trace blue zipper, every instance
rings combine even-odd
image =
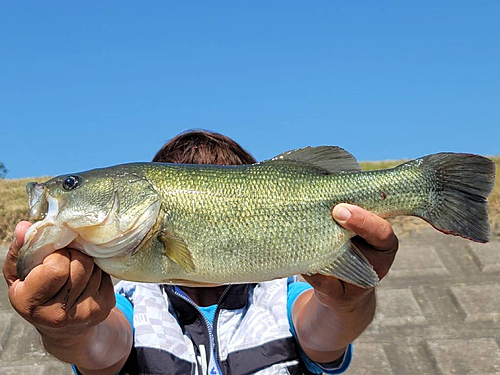
[[[173,288],[173,293],[188,303],[195,308],[198,313],[202,318],[206,328],[209,333],[211,354],[214,358],[218,373],[213,373],[213,368],[209,375],[223,375],[219,362],[219,355],[216,341],[213,332],[212,327],[208,320],[195,303],[181,290],[175,285]],[[214,326],[215,326],[220,308],[220,304],[224,299],[227,294],[231,288],[230,284],[224,291],[219,298],[214,316]],[[180,292],[176,291],[180,290]]]

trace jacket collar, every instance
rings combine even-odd
[[[230,310],[244,308],[248,302],[248,297],[250,293],[254,288],[256,284],[236,284],[228,286],[229,290],[225,292],[224,298],[220,303],[220,308]],[[175,291],[175,287],[171,285],[161,285],[161,287],[167,294],[175,310],[181,312],[187,308],[190,309],[185,305],[192,305],[183,298],[178,295]]]

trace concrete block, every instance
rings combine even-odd
[[[72,369],[70,365],[55,359],[53,361],[49,362],[48,363],[45,367],[45,371],[42,375],[72,375],[73,373]]]
[[[498,284],[494,285],[463,285],[450,288],[460,309],[465,313],[465,322],[488,321],[494,321],[496,322],[500,320],[500,294]]]
[[[0,373],[3,375],[26,375],[41,374],[45,373],[45,365],[34,364],[26,365],[13,365],[5,366],[0,362]]]
[[[16,361],[32,359],[43,359],[48,356],[41,343],[41,339],[38,333],[34,327],[19,317],[13,315],[13,322],[11,332],[7,338],[5,345],[5,349],[1,354],[1,360],[3,361],[7,360],[12,362]]]
[[[8,311],[12,311],[13,309],[11,306],[8,296],[8,287],[2,275],[1,277],[0,284],[0,298],[2,302],[1,304],[0,302],[0,312]],[[2,258],[0,263],[0,267],[3,267],[3,260]]]
[[[1,313],[0,316],[0,359],[1,357],[1,353],[3,353],[4,352],[6,343],[11,333],[12,321],[12,314],[10,313]]]
[[[404,246],[398,253],[394,263],[389,273],[389,277],[399,278],[403,278],[415,276],[438,276],[447,275],[449,272],[439,257],[434,247],[423,243],[420,245],[412,245]]]
[[[498,242],[490,242],[485,244],[475,243],[471,243],[468,244],[470,248],[471,254],[475,262],[483,273],[500,273],[500,247]]]
[[[429,349],[430,354],[434,359],[438,368],[442,374],[478,374],[487,375],[500,374],[500,349],[496,342],[493,338],[480,338],[476,339],[464,339],[442,340],[429,341],[427,344]]]
[[[375,318],[372,325],[391,326],[417,325],[426,324],[427,320],[423,314],[421,309],[410,289],[394,289],[392,290],[382,289],[377,291],[378,307]]]
[[[382,344],[360,343],[354,342],[354,348],[353,361],[348,371],[348,373],[359,375],[381,375],[394,374],[388,360]],[[359,355],[355,354],[359,352]]]

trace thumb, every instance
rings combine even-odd
[[[333,217],[341,226],[354,232],[361,237],[368,243],[377,249],[387,251],[387,250],[397,248],[397,239],[389,222],[373,213],[372,213],[354,205],[341,203],[335,206],[332,212]]]
[[[24,242],[24,238],[27,230],[32,225],[30,222],[26,221],[20,221],[16,226],[14,234],[14,239],[19,248],[21,248]]]
[[[18,279],[16,268],[16,261],[17,263],[19,249],[21,248],[24,241],[24,235],[28,229],[32,224],[26,221],[22,221],[16,225],[14,234],[14,238],[10,246],[2,269],[4,277],[9,287]]]

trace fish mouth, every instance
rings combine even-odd
[[[28,195],[29,215],[29,219],[33,221],[37,221],[42,220],[46,217],[49,207],[48,206],[48,201],[46,195],[46,188],[44,184],[39,184],[36,182],[31,182],[26,185],[26,190]]]
[[[24,243],[19,252],[16,267],[18,276],[22,281],[34,267],[42,263],[44,258],[51,253],[68,245],[78,236],[76,232],[67,227],[61,227],[57,225],[56,221],[59,211],[59,202],[37,186],[32,186],[32,194],[29,195],[30,213],[30,217],[38,221],[28,228],[24,238]]]

